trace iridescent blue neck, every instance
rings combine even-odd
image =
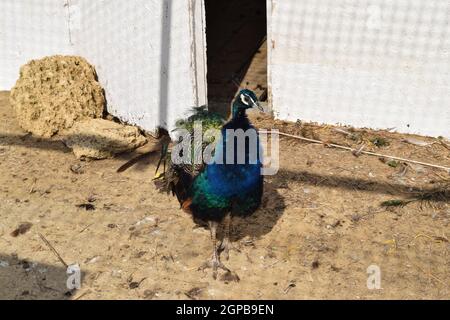
[[[235,119],[239,118],[246,117],[246,106],[244,106],[240,101],[236,101],[233,103],[232,110],[232,118]]]

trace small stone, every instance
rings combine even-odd
[[[63,139],[67,146],[72,149],[75,155],[79,159],[87,158],[96,159],[101,159],[110,158],[117,154],[135,149],[143,145],[147,142],[146,138],[142,135],[136,127],[123,125],[118,123],[101,119],[89,119],[75,123],[73,127],[64,133]]]
[[[84,171],[84,167],[80,164],[75,164],[70,167],[71,172],[77,174],[82,174],[86,171]]]
[[[131,282],[129,285],[129,287],[131,290],[139,288],[140,284],[139,282]]]
[[[144,298],[147,299],[152,299],[158,296],[158,294],[156,290],[150,290],[148,289],[144,291]]]
[[[92,258],[87,260],[87,261],[84,262],[87,264],[93,264],[99,261],[101,258],[100,256],[96,256]]]
[[[120,270],[114,269],[113,271],[112,269],[111,275],[112,277],[117,278],[121,278],[122,276],[122,270]]]
[[[84,209],[87,211],[94,211],[96,208],[93,204],[89,203],[84,203],[82,204],[76,205],[77,208]]]
[[[26,233],[30,230],[33,225],[32,223],[28,222],[23,222],[25,223],[21,223],[11,234],[12,237],[17,237]]]

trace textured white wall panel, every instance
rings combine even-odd
[[[146,130],[153,131],[159,126],[173,129],[176,119],[185,115],[190,108],[206,103],[206,70],[204,66],[205,46],[202,35],[204,31],[203,2],[198,0],[8,0],[0,0],[0,89],[10,90],[18,77],[20,66],[31,60],[54,54],[73,54],[83,56],[96,67],[100,82],[105,89],[109,112],[129,123],[137,125]]]
[[[398,131],[450,137],[450,1],[438,0],[283,0],[269,0],[269,67],[273,107],[278,117],[290,120],[302,119],[321,122],[349,124],[360,127],[384,128],[396,127]],[[54,54],[80,54],[96,66],[102,84],[106,90],[109,111],[126,121],[136,124],[147,130],[154,130],[159,124],[171,128],[175,119],[183,115],[189,107],[206,103],[206,92],[204,62],[203,23],[202,1],[198,0],[107,0],[0,0],[0,89],[10,89],[18,76],[19,67],[31,59]]]
[[[383,128],[395,127],[397,131],[450,137],[450,1],[438,0],[282,0],[269,0],[269,19],[270,55],[269,69],[272,88],[272,100],[274,111],[279,118],[294,121],[298,119],[328,123],[340,123],[360,127]]]
[[[206,91],[198,92],[197,89],[207,87],[198,85],[198,78],[206,79],[205,71],[199,75],[193,67],[196,57],[193,53],[192,18],[189,5],[190,1],[182,0],[112,0],[104,1],[78,0],[71,4],[75,11],[80,11],[82,18],[81,28],[76,37],[76,53],[87,58],[96,68],[101,83],[105,89],[108,103],[108,111],[129,123],[135,124],[147,130],[153,130],[160,126],[172,129],[176,120],[185,114],[191,107],[206,103]],[[199,53],[204,52],[204,47],[200,46]],[[203,21],[198,16],[198,23]],[[202,1],[196,1],[198,6]]]
[[[69,54],[71,51],[68,20],[68,11],[65,0],[0,0],[0,90],[8,90],[13,87],[19,75],[19,68],[30,60],[56,54]]]

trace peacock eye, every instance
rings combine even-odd
[[[241,100],[244,104],[249,105],[250,101],[248,97],[243,94],[241,96]]]

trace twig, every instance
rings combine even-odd
[[[333,128],[332,130],[337,132],[340,133],[344,134],[348,136],[350,136],[353,134],[345,130],[337,128]]]
[[[394,156],[361,150],[359,153],[368,155],[372,156],[389,158],[395,160],[427,166],[444,170],[450,173],[450,167],[441,166],[441,165],[432,164],[414,160],[402,158]],[[281,132],[278,132],[279,135],[288,137],[309,142],[317,144],[321,144],[330,147],[346,150],[356,153],[359,150],[353,148],[340,145],[332,143],[326,143],[322,141],[289,134]],[[272,133],[272,131],[262,130],[258,132],[265,133]]]
[[[287,294],[292,288],[296,287],[296,285],[295,281],[290,281],[287,287],[283,290],[284,294]]]
[[[92,291],[89,289],[87,290],[75,298],[73,299],[75,300],[79,300],[83,297],[91,293]]]
[[[448,144],[441,140],[439,140],[440,144],[446,148],[446,149],[450,150],[450,146]]]
[[[356,149],[353,151],[352,152],[353,155],[357,157],[359,157],[363,151],[364,147],[365,149],[366,144],[364,142],[356,151]]]
[[[434,275],[430,272],[428,272],[424,271],[421,267],[417,266],[416,266],[419,270],[426,274],[427,276],[432,278],[440,283],[446,287],[448,286],[448,284]]]
[[[421,233],[419,234],[417,234],[414,238],[409,244],[410,245],[417,239],[421,237],[423,237],[428,238],[428,239],[437,243],[446,242],[450,242],[444,234],[441,238],[441,236],[434,236],[434,237]]]
[[[79,232],[79,234],[83,233],[85,231],[90,227],[96,223],[92,223],[88,225]]]
[[[60,255],[56,250],[44,236],[40,233],[39,234],[40,237],[43,241],[51,250],[63,265],[67,268],[69,267],[68,264],[64,261]]]
[[[35,192],[35,188],[37,180],[37,178],[35,178],[34,177],[33,182],[29,191],[30,195],[31,194]]]

